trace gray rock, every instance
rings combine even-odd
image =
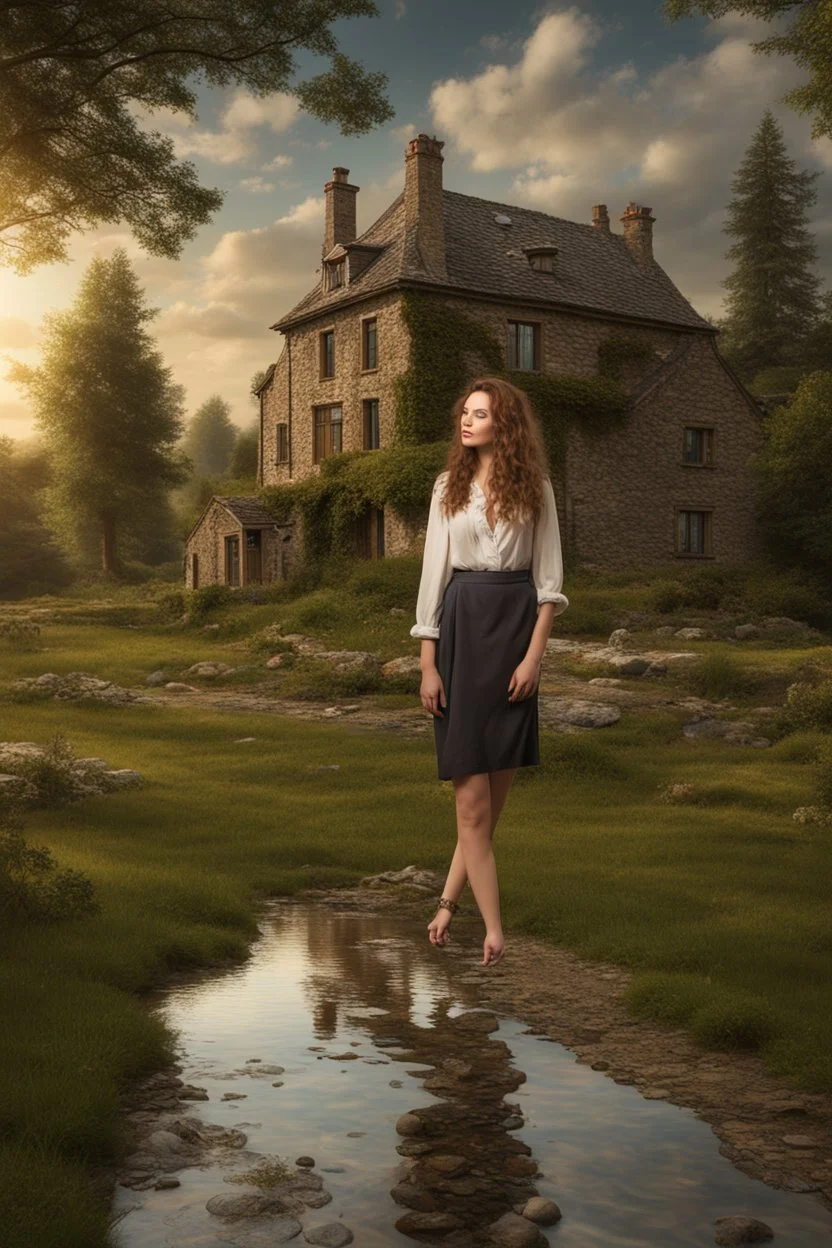
[[[408,1137],[422,1134],[424,1129],[422,1121],[417,1115],[406,1112],[398,1117],[396,1121],[395,1128],[398,1134]]]
[[[212,1197],[206,1203],[206,1209],[213,1215],[231,1221],[276,1213],[284,1213],[286,1206],[283,1198],[280,1194],[262,1191],[236,1195],[222,1193]],[[295,1234],[299,1233],[301,1225],[297,1222]]]
[[[108,770],[102,773],[102,777],[111,788],[116,789],[121,789],[133,787],[140,787],[145,783],[142,775],[137,771],[125,768],[123,769]]]
[[[404,608],[396,607],[395,606],[390,608],[389,614],[396,616],[403,616],[407,613]]]
[[[547,1238],[535,1223],[514,1212],[507,1212],[488,1226],[490,1241],[496,1248],[544,1248],[548,1243]]]
[[[697,627],[684,627],[674,631],[674,636],[689,640],[696,639],[707,639],[709,634],[705,629]]]
[[[719,720],[707,716],[689,722],[683,726],[683,734],[689,739],[721,739],[731,744],[765,748],[771,745],[771,741],[767,738],[758,735],[755,725],[749,721],[737,721]]]
[[[321,1227],[308,1229],[304,1233],[304,1238],[308,1243],[321,1246],[321,1248],[341,1248],[353,1242],[354,1236],[350,1229],[340,1222],[331,1222]]]
[[[461,1228],[465,1224],[455,1215],[449,1212],[411,1211],[399,1218],[395,1223],[396,1229],[405,1234],[411,1235],[419,1233],[440,1233]]]
[[[622,680],[617,677],[592,677],[587,683],[590,685],[616,687],[621,686]]]
[[[416,655],[408,655],[393,659],[382,665],[380,670],[383,677],[387,677],[413,673],[421,671],[420,664],[420,656]]]
[[[360,671],[375,672],[380,671],[380,665],[376,656],[368,652],[343,650],[339,651],[322,651],[312,651],[312,658],[327,663],[339,672],[356,672]]]
[[[544,695],[539,698],[541,716],[545,719],[558,720],[577,726],[589,728],[598,728],[610,725],[618,721],[622,714],[618,707],[588,700],[553,697]]]
[[[665,625],[655,628],[655,634],[663,636],[668,636],[673,635],[676,631],[675,626],[671,625]]]
[[[612,648],[622,649],[633,640],[631,632],[625,628],[617,628],[611,634],[608,640],[607,645]]]
[[[739,1215],[729,1215],[715,1219],[714,1224],[716,1229],[715,1243],[723,1248],[751,1243],[757,1243],[770,1240],[774,1237],[774,1232],[769,1225],[755,1218]]]
[[[270,657],[266,662],[265,667],[272,669],[284,665],[284,658],[282,654],[277,654]]]
[[[737,625],[734,630],[734,635],[739,639],[745,639],[755,637],[760,634],[760,630],[756,625],[749,623]]]
[[[522,1216],[536,1223],[543,1225],[550,1225],[558,1221],[563,1214],[557,1203],[549,1199],[538,1196],[534,1196],[527,1201],[522,1210]]]
[[[166,674],[161,670],[157,670],[150,674],[146,679],[146,683],[151,686],[160,686],[166,684]]]
[[[614,655],[606,660],[624,675],[641,675],[650,667],[650,660],[642,656],[636,655]]]
[[[184,676],[212,678],[227,674],[235,670],[232,666],[220,661],[201,661],[194,664],[180,674]]]
[[[197,688],[182,682],[171,681],[166,683],[164,687],[171,692],[198,692]]]

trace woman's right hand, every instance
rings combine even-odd
[[[440,700],[442,708],[446,706],[446,696],[442,679],[437,668],[434,666],[423,670],[420,691],[420,696],[423,707],[428,710],[434,715],[444,718],[444,716],[439,708]]]

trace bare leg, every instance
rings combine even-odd
[[[483,965],[493,965],[502,957],[503,943],[496,864],[493,851],[491,831],[491,793],[488,773],[476,773],[454,779],[456,795],[458,834],[468,878],[486,927]]]
[[[492,839],[501,812],[516,772],[518,768],[511,768],[488,773],[491,798],[491,812],[490,835]],[[462,848],[458,838],[449,872],[441,896],[457,902],[467,883],[467,874]],[[452,917],[451,911],[442,906],[428,926],[428,932],[431,943],[438,945],[447,945],[450,939],[448,930]]]

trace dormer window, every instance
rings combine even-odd
[[[523,249],[528,259],[530,266],[534,271],[551,273],[555,271],[555,262],[558,251],[557,246],[537,246],[535,247],[527,247]]]
[[[326,289],[331,291],[345,285],[345,258],[341,256],[340,260],[328,261],[325,264]]]

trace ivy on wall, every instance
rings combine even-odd
[[[631,405],[617,374],[623,361],[644,360],[655,354],[651,346],[632,336],[621,335],[609,338],[599,347],[599,375],[590,378],[506,369],[502,345],[486,323],[446,300],[418,291],[405,291],[399,304],[410,344],[409,368],[395,379],[394,445],[386,448],[345,452],[322,460],[319,473],[289,484],[262,488],[257,495],[282,523],[298,511],[303,519],[305,558],[315,562],[329,554],[354,554],[357,523],[368,507],[391,507],[402,517],[416,521],[424,517],[434,480],[445,464],[449,447],[451,406],[477,371],[507,378],[528,394],[540,420],[553,474],[564,462],[570,425],[598,435],[625,424]]]

